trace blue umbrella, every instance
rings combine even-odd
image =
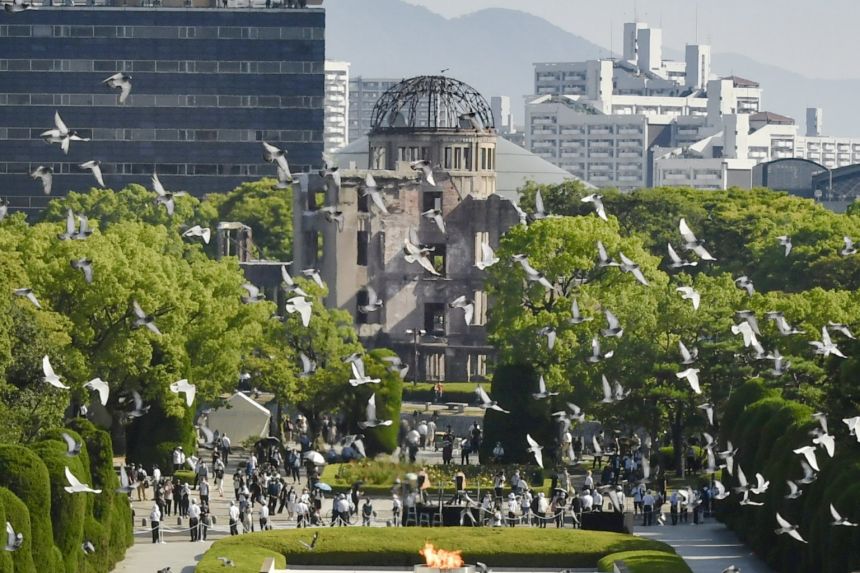
[[[321,490],[322,491],[327,492],[331,492],[332,490],[331,486],[323,482],[318,482],[313,486],[316,488]]]

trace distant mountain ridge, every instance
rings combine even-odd
[[[352,62],[350,74],[368,77],[409,77],[422,74],[433,74],[447,68],[446,74],[469,83],[488,98],[493,95],[509,95],[517,122],[523,122],[523,97],[533,92],[533,62],[578,61],[609,56],[609,50],[564,30],[541,18],[522,12],[504,9],[486,9],[450,20],[423,7],[411,5],[399,0],[327,0],[327,58]],[[802,126],[805,122],[805,107],[824,107],[824,129],[826,134],[860,137],[860,114],[856,113],[852,95],[860,92],[860,79],[834,80],[811,79],[781,68],[760,63],[747,56],[729,53],[713,55],[714,72],[725,75],[732,73],[759,81],[764,89],[764,109],[791,116]],[[678,53],[675,46],[666,46],[668,54]]]

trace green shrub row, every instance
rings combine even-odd
[[[5,510],[6,519],[0,519],[4,525],[7,519],[24,537],[24,545],[14,553],[3,552],[8,558],[0,557],[0,571],[15,573],[107,573],[123,557],[126,549],[133,543],[131,513],[127,496],[114,493],[119,484],[113,469],[112,447],[109,435],[84,420],[76,420],[64,431],[83,444],[79,455],[66,456],[66,446],[59,429],[47,432],[42,440],[28,447],[17,445],[0,445],[0,504]],[[83,482],[103,491],[99,494],[69,494],[63,488],[68,485],[65,475],[66,466]],[[89,540],[97,550],[91,554],[84,554],[81,545]]]
[[[598,563],[598,571],[611,573],[614,569],[613,565],[619,561],[623,562],[630,573],[692,573],[691,569],[681,557],[675,554],[660,551],[648,550],[640,550],[615,553],[602,558]]]
[[[829,508],[832,502],[842,516],[854,522],[860,521],[860,447],[837,418],[829,421],[829,432],[836,436],[836,455],[831,459],[821,447],[815,453],[821,470],[816,481],[802,487],[803,493],[799,499],[784,499],[787,492],[786,480],[797,480],[802,477],[801,458],[792,450],[811,444],[810,431],[818,426],[809,407],[781,397],[777,391],[767,389],[761,382],[750,381],[740,388],[728,402],[721,434],[721,447],[729,439],[739,451],[735,459],[735,468],[740,464],[749,481],[755,482],[755,473],[760,473],[771,483],[766,493],[753,497],[757,501],[764,502],[764,506],[739,506],[740,497],[734,494],[719,504],[719,516],[743,539],[776,570],[785,573],[798,573],[812,571],[823,573],[843,573],[860,569],[860,528],[833,526]],[[799,528],[799,532],[809,544],[804,544],[786,535],[776,535],[777,523],[775,517],[777,512]],[[733,477],[723,470],[723,482],[726,487],[738,486],[736,468]]]

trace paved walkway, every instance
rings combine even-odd
[[[734,564],[744,573],[774,573],[767,565],[751,552],[749,548],[738,540],[734,533],[715,520],[709,519],[706,523],[699,525],[688,524],[645,527],[636,527],[635,531],[636,535],[661,541],[670,545],[682,556],[695,573],[720,573],[727,567]]]

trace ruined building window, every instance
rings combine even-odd
[[[357,191],[358,196],[357,199],[357,211],[360,213],[369,213],[369,196],[364,193],[362,188]]]
[[[443,168],[447,170],[447,169],[451,169],[452,165],[452,147],[444,147],[444,157]]]
[[[446,274],[446,245],[442,244],[430,245],[434,248],[433,252],[429,253],[428,257],[436,272],[443,278]],[[426,274],[431,274],[427,271],[425,271]]]
[[[360,266],[367,266],[368,262],[369,240],[369,233],[366,231],[357,231],[356,245],[357,247],[357,259],[356,264]]]
[[[462,169],[463,163],[463,151],[464,151],[462,147],[455,147],[454,150],[454,154],[453,169],[458,170]]]
[[[486,291],[475,291],[474,296],[474,313],[472,325],[475,326],[482,326],[486,325],[487,319],[487,313],[488,299]]]
[[[481,147],[480,152],[480,170],[487,170],[488,161],[488,149],[485,147]]]
[[[427,211],[433,209],[442,209],[442,191],[423,191],[422,206],[423,211]]]
[[[444,380],[445,376],[445,353],[431,353],[425,355],[425,375],[426,379],[435,381],[440,380]]]
[[[372,149],[372,162],[371,169],[378,170],[386,169],[386,151],[384,147],[376,147]]]
[[[446,332],[445,329],[445,317],[446,307],[445,303],[425,303],[424,308],[424,329],[430,334],[436,336],[444,336]]]
[[[474,249],[474,262],[476,263],[483,259],[482,245],[489,243],[489,232],[475,232]]]
[[[486,378],[487,372],[487,356],[484,354],[476,354],[474,355],[470,354],[467,359],[467,371],[469,376],[469,380],[476,379],[482,379]]]
[[[463,149],[464,157],[464,169],[471,171],[472,169],[472,147],[470,146]]]
[[[369,301],[368,298],[368,294],[366,290],[359,290],[356,295],[356,311],[355,316],[356,320],[356,324],[365,324],[369,323],[369,314],[359,311],[358,308],[367,305]]]

